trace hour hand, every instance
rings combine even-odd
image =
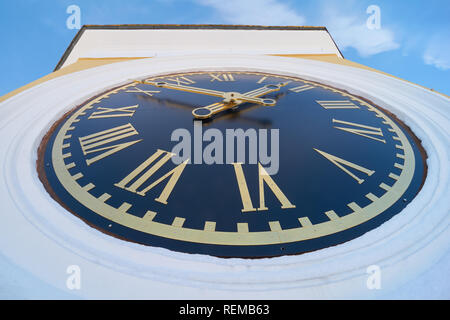
[[[226,104],[222,102],[218,102],[220,103],[214,103],[204,107],[200,107],[195,109],[192,111],[192,115],[197,119],[207,119],[214,115],[215,114],[234,107],[238,104],[236,103],[230,103]]]

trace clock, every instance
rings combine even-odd
[[[2,219],[0,226],[2,255],[38,280],[66,292],[67,270],[81,269],[82,290],[68,292],[83,298],[147,298],[167,299],[232,297],[236,299],[261,298],[367,298],[389,290],[397,290],[430,268],[448,251],[448,169],[447,97],[400,79],[360,67],[351,66],[347,60],[337,58],[335,63],[299,58],[232,53],[222,54],[187,54],[107,63],[105,59],[70,59],[70,65],[0,101],[4,116],[0,120],[0,144]],[[367,282],[377,266],[381,272],[383,290],[368,290]]]
[[[242,67],[234,70],[214,69],[173,72],[136,78],[92,96],[54,122],[41,142],[38,163],[39,176],[49,194],[62,206],[92,227],[119,239],[181,252],[226,257],[256,258],[298,254],[338,245],[356,238],[376,228],[402,211],[414,198],[422,187],[426,174],[425,152],[415,134],[393,114],[364,97],[335,86],[274,70],[263,72]]]

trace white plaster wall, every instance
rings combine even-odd
[[[342,57],[328,32],[321,30],[198,30],[151,30],[147,29],[133,30],[108,30],[86,29],[62,67],[66,66],[75,62],[80,58],[132,57],[148,57],[191,54],[225,54],[229,53],[238,54],[335,54]]]

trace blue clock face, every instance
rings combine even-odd
[[[238,72],[197,72],[154,77],[109,90],[76,108],[55,123],[42,142],[38,165],[41,179],[51,195],[69,211],[97,229],[121,239],[176,251],[227,257],[265,257],[302,253],[332,246],[354,239],[375,228],[402,211],[420,190],[426,171],[419,142],[408,129],[387,112],[364,99],[322,84],[291,77],[242,71]]]

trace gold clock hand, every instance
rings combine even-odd
[[[189,86],[173,84],[167,82],[161,81],[139,81],[140,83],[145,84],[152,85],[158,87],[183,91],[187,92],[203,94],[213,96],[219,97],[223,97],[227,93],[225,92],[202,88],[193,87]]]
[[[192,112],[193,116],[198,119],[206,119],[217,113],[221,112],[228,109],[233,108],[247,101],[238,98],[236,99],[227,101],[224,98],[224,102],[211,104],[207,106],[194,109]],[[267,85],[248,92],[241,95],[238,97],[253,98],[259,97],[272,92],[278,91],[290,82],[284,82],[276,85],[272,84]],[[276,101],[273,99],[261,99],[265,101],[264,105],[268,106],[272,106],[276,104]]]
[[[205,119],[209,118],[213,115],[215,114],[234,107],[244,102],[236,103],[232,102],[226,104],[222,102],[223,103],[215,103],[202,107],[197,108],[192,111],[192,115],[197,119]]]
[[[283,87],[290,83],[288,80],[287,82],[285,82],[277,84],[269,84],[264,86],[248,92],[244,94],[245,96],[258,97],[265,95],[269,93],[278,91]]]
[[[184,85],[172,84],[167,82],[161,81],[156,82],[152,81],[136,81],[134,82],[151,85],[158,87],[183,91],[193,93],[203,94],[223,98],[225,103],[229,103],[235,101],[241,101],[260,104],[265,105],[272,105],[274,101],[269,101],[255,97],[243,95],[237,92],[226,92],[215,90],[208,89],[189,86]]]

